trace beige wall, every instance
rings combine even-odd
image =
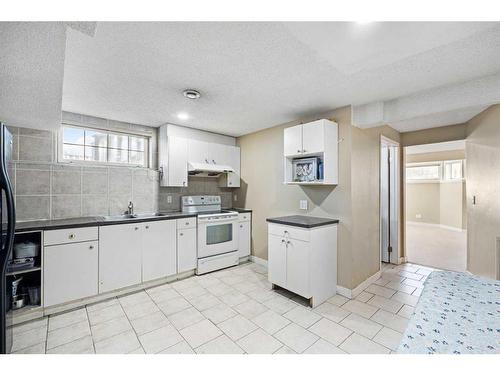
[[[436,182],[434,183],[408,183],[406,187],[406,221],[421,222],[435,224],[440,224],[440,183]],[[421,218],[416,218],[417,214],[421,214]]]
[[[465,150],[449,150],[451,151],[432,152],[428,153],[412,154],[407,154],[406,159],[406,163],[428,162],[433,161],[458,160],[465,159]]]
[[[457,124],[448,126],[401,133],[401,142],[402,146],[407,146],[425,144],[436,143],[457,140],[464,140],[466,137],[466,124]]]
[[[467,125],[467,137],[466,144],[467,166],[466,170],[467,190],[468,263],[468,270],[473,273],[493,278],[498,277],[497,272],[498,263],[496,246],[498,237],[500,237],[500,105],[495,105],[484,111],[469,121]],[[476,205],[472,204],[473,196],[476,196]]]
[[[247,207],[253,209],[252,254],[258,257],[267,259],[267,229],[266,218],[280,215],[303,214],[338,218],[340,220],[338,238],[338,284],[351,289],[379,270],[379,154],[381,133],[399,141],[399,133],[387,126],[364,130],[351,126],[351,107],[345,107],[323,115],[302,120],[306,122],[319,118],[329,118],[339,123],[339,184],[334,187],[321,187],[291,186],[283,184],[283,129],[298,124],[298,121],[285,124],[240,137],[236,142],[241,148],[242,187],[237,191],[238,201],[233,205]],[[308,212],[299,210],[300,199],[308,199],[309,208]]]

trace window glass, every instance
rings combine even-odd
[[[128,150],[110,149],[108,151],[108,159],[110,163],[128,163]]]
[[[64,159],[71,160],[84,160],[84,146],[74,145],[68,144],[64,144],[63,149],[63,155]]]
[[[107,147],[107,139],[108,135],[105,133],[94,131],[85,130],[85,144],[86,146],[90,146]]]
[[[62,156],[63,160],[74,161],[85,161],[97,163],[128,164],[147,167],[149,158],[148,153],[149,142],[147,137],[142,137],[138,135],[111,132],[103,130],[73,126],[63,125],[62,134]]]
[[[84,130],[80,128],[69,127],[65,127],[64,129],[63,136],[63,141],[64,143],[75,144],[83,145],[84,143]]]
[[[128,149],[128,141],[129,137],[127,135],[109,134],[109,147],[111,148],[124,149]]]
[[[425,165],[423,166],[414,166],[406,168],[406,180],[440,180],[440,165]]]
[[[85,149],[85,160],[89,161],[102,162],[106,162],[107,160],[107,148],[86,146]]]
[[[447,180],[452,180],[461,179],[463,178],[463,174],[462,161],[452,161],[448,162],[448,161],[444,163],[444,179]]]

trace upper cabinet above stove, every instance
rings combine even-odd
[[[177,132],[169,131],[169,125],[160,127],[159,138],[159,152],[160,186],[179,187],[183,187],[188,186],[188,175],[213,178],[217,178],[220,187],[240,187],[240,148],[230,144],[211,142],[194,138],[197,134],[191,128],[188,135]],[[226,136],[220,136],[222,141],[227,141]],[[214,140],[218,140],[216,135],[211,134]],[[205,132],[199,131],[202,136]]]

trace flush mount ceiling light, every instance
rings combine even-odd
[[[192,89],[187,89],[183,91],[184,98],[185,97],[189,99],[196,99],[200,98],[201,95],[199,91]]]
[[[189,119],[189,115],[185,112],[179,112],[177,115],[177,117],[181,120],[185,120]]]

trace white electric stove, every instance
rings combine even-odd
[[[197,251],[198,257],[197,274],[201,274],[232,266],[237,265],[239,261],[238,252],[238,213],[233,211],[221,210],[221,196],[184,196],[182,199],[182,212],[187,213],[194,213],[198,214],[198,246]]]

